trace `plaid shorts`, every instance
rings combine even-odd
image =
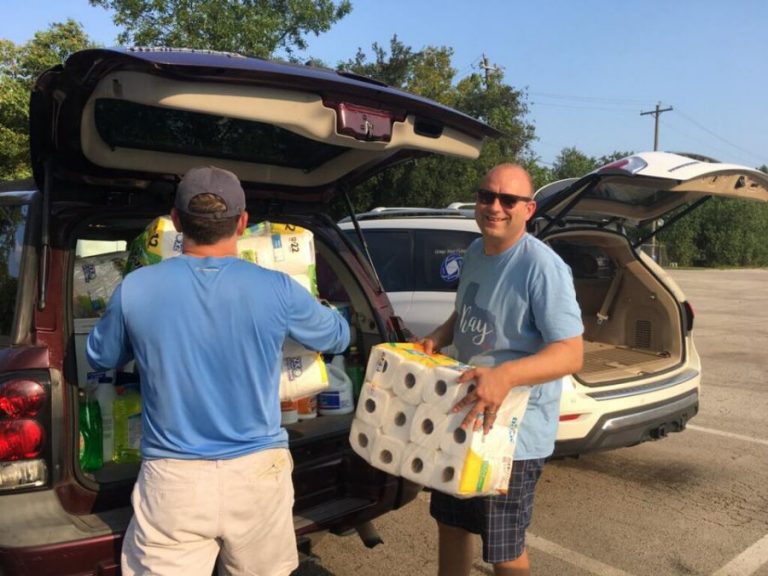
[[[492,564],[514,560],[525,551],[525,532],[531,521],[535,487],[542,472],[545,459],[535,459],[514,461],[507,494],[465,499],[461,499],[435,491],[431,494],[430,513],[434,519],[443,524],[463,529],[469,532],[481,535],[483,547],[483,560]]]

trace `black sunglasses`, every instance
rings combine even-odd
[[[476,190],[478,202],[485,205],[491,205],[497,197],[502,207],[509,209],[513,208],[518,202],[523,202],[527,203],[533,201],[533,198],[509,194],[498,193],[483,189]]]

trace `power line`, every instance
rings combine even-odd
[[[588,96],[584,96],[543,92],[529,92],[533,96],[539,96],[559,100],[570,100],[584,102],[593,102],[607,104],[614,104],[629,107],[643,102],[641,100],[625,99]]]
[[[682,111],[678,110],[678,112],[682,118],[693,124],[702,130],[726,144],[733,147],[742,152],[750,155],[757,159],[764,160],[764,157],[747,150],[722,137],[706,127],[702,125],[686,115]]]

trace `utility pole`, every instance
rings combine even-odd
[[[652,114],[655,118],[654,141],[654,151],[658,150],[659,118],[660,114],[667,111],[672,111],[673,109],[671,106],[667,108],[661,109],[660,106],[660,101],[656,105],[655,110],[651,111],[641,112],[640,115],[647,115]]]
[[[661,113],[673,110],[672,106],[662,109],[660,107],[660,102],[657,102],[655,110],[651,111],[641,112],[640,115],[647,115],[651,114],[655,117],[654,140],[654,151],[658,151],[659,117]],[[657,227],[657,220],[654,220],[651,225],[654,234],[651,238],[651,256],[654,261],[658,262],[657,247],[657,240],[655,234]]]
[[[480,67],[484,72],[484,78],[486,91],[489,85],[490,76],[489,74],[491,71],[496,72],[500,72],[501,70],[498,66],[494,65],[490,65],[487,58],[485,54],[483,54],[481,63]]]

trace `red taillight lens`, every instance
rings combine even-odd
[[[31,420],[0,421],[0,460],[10,461],[24,459],[36,458],[42,453],[44,435],[43,427],[37,421]]]
[[[635,174],[641,170],[647,167],[647,163],[639,157],[633,156],[612,162],[598,169],[597,172],[601,173],[610,172],[623,172],[631,174]]]
[[[575,420],[577,419],[582,415],[578,413],[574,414],[565,414],[560,416],[559,419],[561,422]]]
[[[0,411],[11,418],[17,418],[32,417],[36,416],[44,405],[46,398],[46,392],[44,387],[37,381],[26,379],[14,379],[6,382],[0,386]]]

